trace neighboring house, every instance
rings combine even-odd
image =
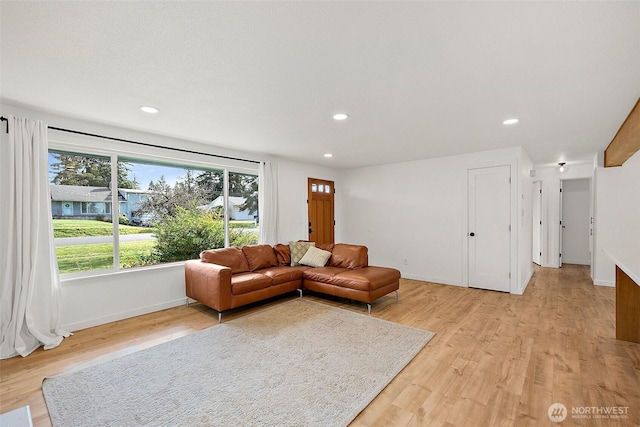
[[[134,219],[132,218],[137,214],[141,207],[147,199],[150,192],[149,190],[129,189],[121,189],[118,190],[119,194],[119,206],[121,214],[125,214],[130,221]]]
[[[252,214],[247,210],[244,211],[240,209],[246,202],[246,198],[240,197],[230,196],[228,198],[229,208],[228,212],[230,220],[256,220],[256,213]],[[202,210],[210,211],[216,208],[224,206],[224,196],[219,196],[207,205],[197,207]]]
[[[58,185],[50,184],[52,218],[94,218],[98,216],[110,215],[112,211],[111,193],[111,189],[107,187],[98,187],[65,185]]]
[[[99,216],[111,215],[112,211],[112,193],[110,188],[106,187],[100,187],[65,185],[58,185],[50,184],[52,218],[82,218],[86,219],[95,218]],[[130,221],[132,218],[132,213],[139,209],[142,204],[146,200],[147,190],[125,189],[118,189],[118,197],[120,213],[125,214]]]

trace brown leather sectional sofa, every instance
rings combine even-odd
[[[400,272],[394,268],[368,266],[368,250],[365,246],[345,244],[317,245],[318,248],[331,252],[331,257],[324,267],[291,266],[291,253],[288,245],[278,244],[273,247],[266,245],[257,245],[209,250],[202,252],[199,260],[188,260],[185,264],[186,295],[218,311],[220,322],[224,311],[297,290],[302,294],[302,289],[323,293],[365,302],[370,314],[372,302],[385,295],[395,291],[398,298]]]

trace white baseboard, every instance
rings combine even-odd
[[[590,260],[574,260],[566,259],[563,257],[562,263],[564,264],[568,264],[581,265],[590,266],[591,264]]]
[[[406,274],[402,273],[402,278],[421,281],[439,284],[455,286],[463,287],[467,287],[466,285],[459,283],[454,282],[447,279],[441,279],[429,277],[422,276],[418,275]]]
[[[599,281],[594,281],[594,285],[598,286],[611,287],[615,287],[615,281],[601,280],[597,280]]]
[[[62,325],[62,329],[72,332],[121,320],[170,308],[186,304],[186,298],[181,298],[176,300],[164,302],[164,303],[144,307],[140,307],[133,310],[111,314],[111,315],[100,317],[70,324]]]

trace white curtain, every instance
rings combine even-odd
[[[53,237],[48,170],[48,152],[47,127],[43,122],[8,116],[8,137],[3,135],[0,145],[0,231],[0,324],[1,329],[0,360],[18,355],[26,356],[42,345],[47,349],[56,347],[69,333],[60,329],[59,282]]]
[[[260,231],[259,242],[272,245],[278,243],[277,217],[278,195],[277,182],[278,178],[277,173],[277,164],[270,162],[261,162],[259,169],[259,204],[258,204],[260,224]]]

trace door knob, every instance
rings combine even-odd
[[[470,234],[468,235],[472,237],[476,235],[475,234],[474,232],[470,232],[472,233],[468,233]]]

